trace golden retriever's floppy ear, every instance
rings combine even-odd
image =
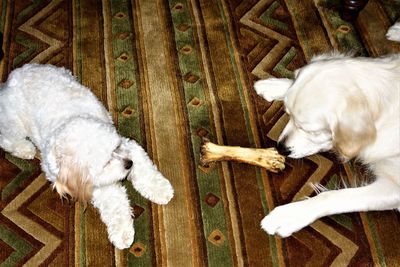
[[[333,131],[333,138],[334,146],[345,159],[349,159],[353,158],[359,154],[360,150],[374,141],[376,137],[376,130],[373,117],[366,101],[362,99],[354,97],[349,97],[345,107],[341,114],[338,115]]]
[[[71,159],[65,158],[61,160],[59,173],[53,186],[60,195],[61,197],[65,197],[66,194],[70,195],[74,199],[81,201],[85,204],[91,200],[92,196],[93,187],[91,178],[89,176],[89,171],[85,168],[80,167],[79,164],[73,163]]]

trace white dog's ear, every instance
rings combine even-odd
[[[333,127],[333,136],[334,146],[345,159],[349,159],[353,158],[359,154],[360,150],[374,141],[376,137],[376,130],[373,117],[367,105],[362,100],[352,96],[347,102],[343,111],[337,117],[335,125]]]
[[[75,163],[67,157],[61,160],[60,165],[59,173],[53,186],[60,195],[61,197],[65,197],[66,194],[70,195],[74,199],[76,199],[85,203],[89,202],[92,197],[93,186],[91,177],[89,176],[89,172],[87,168],[84,168]]]
[[[258,95],[259,95],[265,99],[270,102],[274,100],[283,100],[289,88],[290,88],[294,81],[290,79],[284,78],[268,78],[270,79],[261,80],[257,81],[254,85],[254,87]]]

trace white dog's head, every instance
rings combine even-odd
[[[293,158],[300,158],[317,153],[334,149],[345,159],[353,158],[367,145],[375,140],[376,132],[374,122],[376,115],[376,110],[370,109],[369,99],[361,92],[360,87],[365,85],[358,81],[356,76],[365,82],[367,74],[363,74],[358,64],[345,56],[332,55],[328,56],[321,56],[313,60],[312,63],[296,71],[294,80],[286,79],[270,79],[258,81],[255,85],[257,93],[270,101],[283,99],[286,111],[291,118],[278,139],[278,152]]]
[[[127,146],[127,139],[120,137],[113,126],[105,123],[92,120],[82,119],[78,119],[69,123],[65,129],[56,136],[55,141],[51,147],[51,153],[54,157],[58,172],[54,186],[59,194],[63,196],[67,194],[81,201],[86,202],[90,200],[92,195],[93,187],[99,187],[111,184],[126,178],[133,164],[130,153]]]

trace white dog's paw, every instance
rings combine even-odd
[[[36,149],[35,147],[30,141],[26,140],[20,140],[13,144],[13,148],[11,153],[15,156],[19,158],[26,159],[33,159],[36,153]]]
[[[170,182],[159,173],[155,172],[153,177],[147,181],[150,184],[139,186],[134,186],[144,197],[157,204],[165,205],[166,204],[171,200],[174,194],[174,191],[172,186]]]
[[[114,225],[113,228],[115,229],[108,229],[109,233],[109,238],[113,245],[119,249],[125,249],[130,247],[134,240],[134,235],[135,233],[132,221],[128,220],[131,222],[126,223],[122,223],[119,225]]]
[[[270,79],[261,80],[257,81],[254,85],[254,89],[256,90],[257,94],[264,98],[265,99],[270,102],[274,100],[283,100],[285,95],[287,91],[293,83],[293,80],[284,78],[268,78]]]
[[[310,224],[316,219],[312,214],[313,210],[310,210],[303,205],[305,201],[300,201],[277,207],[271,212],[262,220],[261,225],[262,229],[266,231],[268,234],[272,235],[276,234],[282,237],[287,237],[289,236]]]
[[[166,179],[162,179],[164,180],[160,180],[154,188],[153,191],[153,196],[152,201],[158,204],[164,205],[168,203],[172,199],[174,195],[174,191],[172,186],[168,180]]]
[[[398,22],[391,26],[388,31],[386,35],[387,39],[394,41],[400,42],[400,22]]]
[[[129,247],[133,242],[135,233],[132,215],[132,211],[126,191],[125,187],[118,183],[100,187],[94,187],[91,202],[100,212],[100,217],[107,227],[108,236],[113,245],[119,249],[124,249]]]

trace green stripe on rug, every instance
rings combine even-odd
[[[189,126],[191,134],[192,152],[195,156],[195,166],[199,166],[200,145],[201,141],[199,137],[196,133],[201,129],[207,131],[212,140],[211,127],[210,108],[205,97],[203,79],[199,61],[199,49],[196,44],[193,32],[193,20],[190,14],[190,5],[189,1],[179,1],[173,0],[169,2],[170,6],[180,70],[183,78],[183,85],[185,101],[187,105],[187,112],[189,120]],[[204,235],[209,240],[206,244],[209,266],[232,266],[232,257],[229,245],[227,225],[226,218],[222,201],[220,201],[213,207],[210,206],[203,200],[212,195],[222,200],[220,179],[217,168],[204,173],[200,168],[196,168],[197,183],[200,195],[200,206],[202,214]],[[219,236],[221,242],[214,242],[212,238],[222,234],[224,237]],[[183,8],[174,8],[181,4]]]
[[[136,75],[138,72],[138,61],[136,47],[134,46],[135,42],[132,8],[130,1],[110,1],[111,9],[112,50],[112,58],[114,66],[114,71],[116,94],[116,112],[118,112],[118,118],[117,127],[120,134],[133,139],[143,146],[144,138],[141,134],[140,112],[139,99],[140,83]],[[135,237],[133,247],[140,244],[141,253],[136,253],[130,250],[127,254],[127,262],[128,266],[151,266],[154,257],[152,240],[151,225],[151,204],[136,191],[128,181],[124,183],[132,205],[137,210],[142,210],[138,217],[134,219]]]
[[[86,262],[86,242],[85,233],[86,235],[85,226],[85,215],[86,217],[85,208],[81,206],[83,205],[79,205],[80,209],[79,211],[80,213],[80,221],[79,226],[75,226],[75,227],[79,227],[79,231],[80,235],[79,238],[80,250],[79,261],[79,266],[83,267],[87,265]]]
[[[138,72],[136,53],[134,45],[133,21],[132,14],[130,8],[130,1],[111,1],[111,14],[112,18],[111,23],[113,40],[112,38],[115,78],[115,83],[117,103],[118,121],[118,130],[122,135],[142,142],[142,137],[140,133],[140,118],[138,101],[139,83],[136,73]]]

